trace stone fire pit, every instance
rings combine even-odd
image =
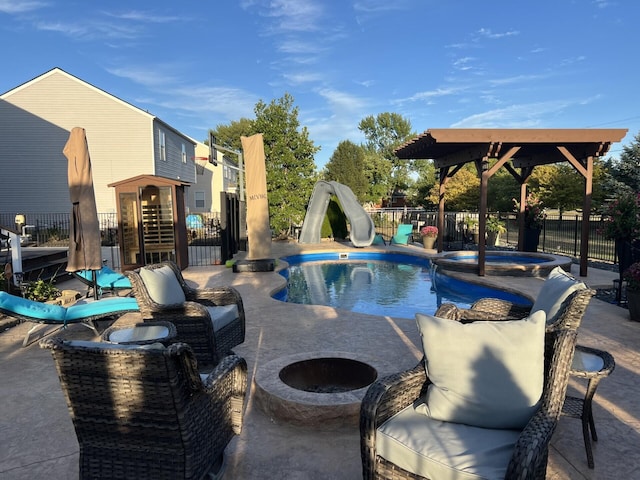
[[[353,426],[358,424],[360,404],[369,385],[377,379],[379,371],[384,370],[384,366],[368,357],[346,352],[309,352],[282,357],[258,367],[255,379],[255,400],[260,409],[274,419],[297,425],[321,427]]]

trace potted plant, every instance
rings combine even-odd
[[[466,235],[471,238],[473,242],[477,244],[479,240],[479,229],[478,225],[479,223],[477,219],[471,216],[467,216],[464,221],[466,229]]]
[[[639,247],[637,244],[640,236],[640,195],[633,192],[623,192],[607,204],[603,212],[603,225],[602,232],[606,238],[614,240],[618,262],[620,281],[622,283],[624,273],[638,258],[633,254],[635,249]],[[620,288],[616,294],[616,300],[620,302]]]
[[[632,264],[629,268],[624,271],[623,280],[626,281],[626,289],[628,306],[630,319],[636,321],[640,321],[640,261]]]
[[[540,234],[544,219],[544,213],[543,204],[539,197],[534,193],[530,193],[525,199],[524,216],[524,226],[525,226],[523,242],[523,250],[526,252],[533,252],[537,251]],[[515,199],[513,199],[516,212],[520,213],[520,203]]]
[[[489,216],[486,221],[487,241],[487,246],[494,246],[498,243],[499,235],[506,232],[506,227],[504,222],[497,217],[493,216]]]
[[[433,249],[436,239],[438,235],[438,228],[434,226],[429,225],[423,226],[420,230],[420,234],[422,238],[424,249]]]

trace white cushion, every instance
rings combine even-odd
[[[585,289],[586,285],[582,282],[577,280],[560,267],[555,267],[549,274],[531,309],[531,313],[539,311],[544,311],[546,315],[547,321],[550,324],[554,323],[556,317],[563,302],[569,295],[575,291]]]
[[[523,320],[501,321],[478,321],[467,324],[423,314],[415,314],[421,336],[426,360],[426,373],[431,382],[425,395],[425,403],[421,410],[428,416],[434,419],[488,428],[519,429],[524,427],[536,410],[543,390],[545,316],[542,310]]]
[[[238,309],[236,304],[228,304],[230,305],[218,306],[210,306],[206,307],[208,311],[212,321],[214,331],[217,331],[224,327],[239,317]]]
[[[144,268],[140,268],[140,275],[148,291],[149,295],[153,301],[161,305],[166,306],[185,303],[186,298],[181,286],[173,271],[168,265],[152,269]]]
[[[495,429],[487,429],[456,423],[444,422],[426,417],[411,405],[388,420],[377,429],[376,440],[376,450],[377,454],[405,470],[427,478],[442,480],[453,479],[460,480],[503,479],[516,442],[520,433],[518,430]]]

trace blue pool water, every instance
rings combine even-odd
[[[369,252],[325,253],[297,255],[283,258],[290,267],[280,272],[287,280],[287,288],[277,293],[274,298],[283,301],[302,304],[325,305],[366,314],[407,318],[414,318],[415,313],[420,312],[433,314],[440,304],[449,302],[465,308],[478,299],[486,297],[500,298],[523,305],[530,305],[530,301],[525,297],[483,286],[461,281],[445,275],[437,274],[432,278],[431,265],[428,259],[395,253],[391,254]]]

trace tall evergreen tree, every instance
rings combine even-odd
[[[314,156],[318,149],[309,138],[307,127],[300,128],[298,117],[298,108],[294,106],[294,98],[286,92],[283,97],[267,104],[261,100],[255,106],[254,132],[263,134],[266,160],[266,169],[271,227],[281,235],[290,233],[292,224],[300,224],[304,218],[307,206],[317,178]]]
[[[367,199],[367,192],[368,182],[364,172],[364,160],[365,156],[363,148],[346,139],[339,144],[326,165],[324,176],[326,180],[332,181],[336,181],[345,185],[349,186],[360,202],[365,202]]]

